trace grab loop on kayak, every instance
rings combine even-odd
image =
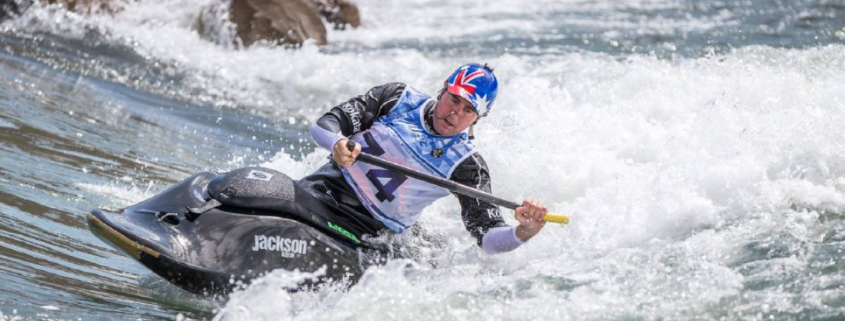
[[[178,213],[158,212],[156,214],[157,219],[158,223],[163,221],[170,224],[174,225],[178,225],[179,224]]]

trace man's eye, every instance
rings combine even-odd
[[[469,114],[473,113],[475,111],[472,108],[468,107],[464,107],[464,113]]]

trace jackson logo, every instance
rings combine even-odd
[[[308,245],[306,241],[302,240],[292,239],[276,236],[255,235],[254,244],[252,248],[253,251],[265,250],[268,251],[279,251],[282,257],[293,258],[297,254],[305,255],[307,251]]]

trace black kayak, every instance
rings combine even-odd
[[[355,282],[367,267],[380,260],[380,253],[335,222],[331,222],[314,212],[319,205],[297,182],[280,172],[265,168],[248,167],[221,174],[206,172],[195,174],[150,199],[117,211],[94,209],[87,216],[90,228],[97,236],[133,257],[153,272],[185,290],[202,295],[228,294],[239,285],[275,269],[295,270],[313,272],[326,268],[321,278],[308,284],[344,280]]]

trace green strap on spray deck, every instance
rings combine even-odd
[[[361,242],[356,236],[343,228],[339,226],[327,221],[327,223],[330,229],[334,230],[345,236],[353,241],[357,244],[360,244]]]

